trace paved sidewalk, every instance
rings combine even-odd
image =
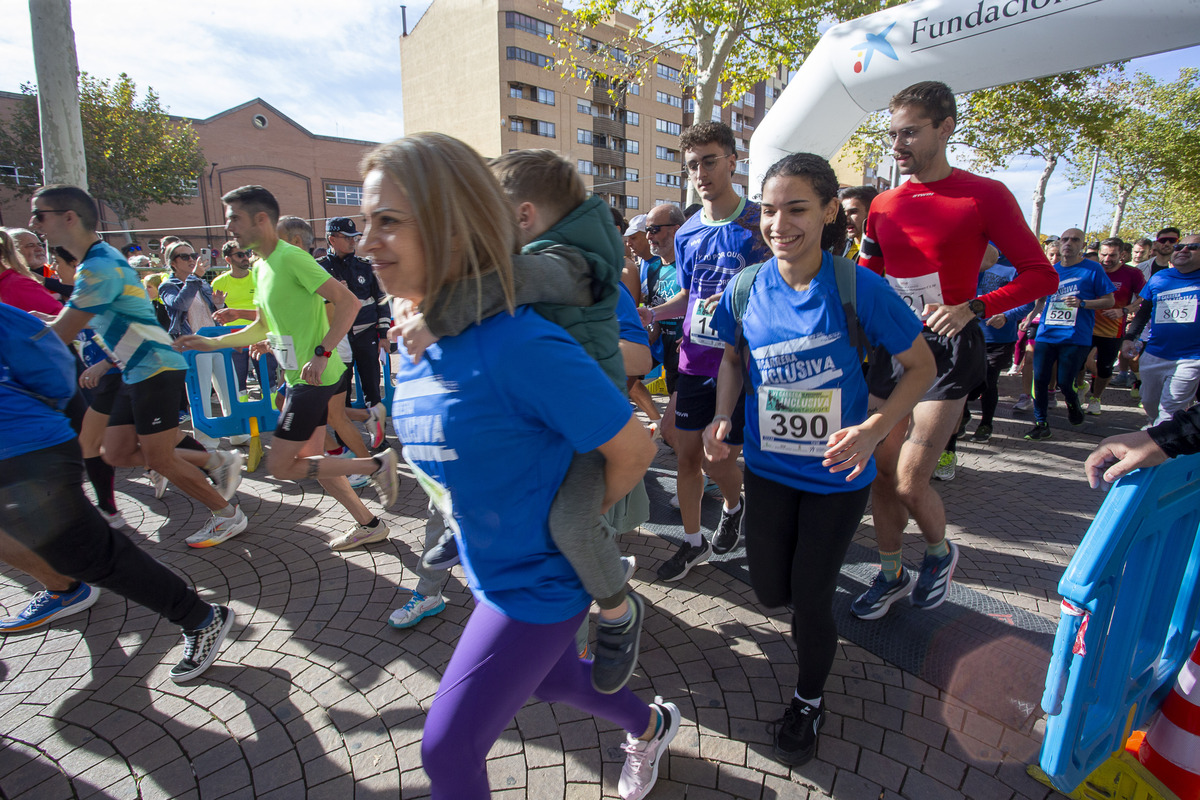
[[[172,684],[166,673],[182,652],[177,629],[109,592],[89,611],[51,627],[0,641],[0,795],[6,798],[417,798],[429,795],[419,751],[424,716],[471,605],[459,569],[449,585],[446,612],[406,632],[387,627],[388,613],[406,602],[423,530],[424,500],[411,480],[402,481],[401,499],[384,518],[393,528],[391,541],[337,555],[326,544],[349,520],[315,482],[277,483],[260,471],[244,480],[239,496],[252,524],[248,532],[216,548],[192,551],[182,540],[204,523],[205,512],[173,489],[157,501],[143,477],[121,470],[117,498],[138,542],[197,585],[205,599],[229,603],[238,615],[231,642],[204,678],[185,688]],[[795,665],[787,613],[761,608],[749,586],[717,566],[700,567],[677,585],[649,582],[674,546],[646,531],[623,535],[622,548],[639,559],[634,584],[650,604],[641,663],[630,685],[646,699],[656,693],[677,703],[685,717],[653,798],[834,798],[993,799],[1060,797],[1024,775],[1039,749],[1041,724],[1035,708],[1021,724],[1006,723],[961,698],[1041,689],[1007,686],[987,645],[959,660],[947,687],[939,687],[844,639],[825,696],[829,711],[816,760],[793,771],[770,760],[770,728],[793,689]],[[1057,581],[1102,498],[1086,486],[1080,464],[1101,435],[1142,424],[1137,408],[1113,408],[1073,431],[1055,410],[1054,439],[1034,445],[1019,438],[1031,421],[1008,413],[1011,397],[1003,398],[995,436],[987,446],[961,441],[958,476],[936,487],[946,500],[951,534],[963,549],[955,583],[1052,622],[1058,615]],[[623,732],[565,707],[530,703],[490,753],[489,772],[495,798],[615,798]],[[7,614],[22,608],[33,588],[25,577],[6,569],[0,582],[0,605]],[[910,567],[919,563],[922,550],[912,536],[904,554]],[[663,447],[655,467],[669,475],[674,457]],[[1109,389],[1110,400],[1129,406],[1127,391]],[[873,547],[869,523],[856,542]],[[362,493],[373,508],[373,489]]]

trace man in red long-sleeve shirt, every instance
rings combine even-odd
[[[937,359],[938,378],[908,419],[902,420],[876,449],[877,476],[873,484],[872,507],[882,569],[870,588],[854,601],[851,611],[864,620],[882,617],[894,602],[911,594],[914,606],[930,609],[944,602],[958,556],[957,546],[945,538],[945,506],[929,483],[942,448],[960,422],[966,395],[985,379],[986,355],[980,321],[1056,291],[1058,278],[1005,185],[949,166],[946,147],[955,128],[957,111],[953,93],[944,83],[928,81],[912,85],[891,98],[889,136],[900,171],[911,180],[878,196],[871,206],[860,251],[860,263],[885,277],[925,324],[923,335]],[[990,239],[1018,271],[1014,281],[980,298],[975,297],[979,267]],[[873,353],[868,379],[873,410],[889,396],[903,370],[885,350]],[[928,546],[915,583],[901,564],[902,533],[911,514]]]

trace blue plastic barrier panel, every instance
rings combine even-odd
[[[1069,794],[1110,755],[1122,748],[1131,730],[1143,726],[1159,706],[1200,637],[1200,454],[1175,459],[1150,470],[1137,470],[1113,485],[1059,583],[1063,606],[1041,707],[1049,714],[1040,760],[1041,767],[1058,791]]]
[[[265,356],[259,359],[259,376],[267,376],[267,385],[262,387],[263,397],[258,400],[238,400],[237,381],[229,348],[205,353],[189,349],[183,353],[188,365],[185,383],[192,414],[192,426],[206,435],[217,438],[249,434],[249,418],[258,417],[260,430],[273,430],[278,420],[278,411],[272,407],[271,400],[276,387],[271,385],[269,371],[265,367]],[[212,387],[200,387],[196,366],[198,357],[215,357],[219,360],[213,367],[214,374],[219,371],[224,373],[230,394],[230,416],[211,416],[209,402]],[[231,327],[205,327],[196,332],[200,335],[213,337],[230,333]]]

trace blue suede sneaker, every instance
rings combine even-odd
[[[92,606],[100,596],[100,590],[81,581],[79,586],[72,592],[53,592],[45,590],[37,592],[24,609],[15,616],[0,620],[0,634],[5,634],[30,630],[47,624],[56,619],[84,611]]]
[[[860,619],[873,620],[884,616],[895,602],[909,595],[913,589],[913,581],[907,571],[902,568],[899,577],[893,581],[889,581],[881,571],[877,574],[870,587],[853,601],[851,607],[852,613]]]
[[[949,548],[947,555],[940,558],[928,555],[923,560],[915,588],[912,593],[912,605],[926,610],[938,607],[945,601],[958,558],[959,549],[954,542],[948,542]]]

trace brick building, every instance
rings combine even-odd
[[[209,165],[192,186],[193,200],[181,205],[164,204],[149,208],[146,222],[131,220],[134,241],[151,245],[161,236],[171,233],[187,238],[196,248],[207,247],[218,249],[225,241],[221,194],[245,184],[260,184],[272,191],[280,202],[282,212],[313,220],[319,246],[323,246],[324,218],[358,214],[362,187],[357,165],[365,153],[377,143],[314,134],[261,99],[255,99],[205,119],[185,119],[193,125]],[[29,202],[6,189],[0,189],[0,225],[27,226]],[[24,95],[0,92],[0,117],[8,117]],[[119,227],[110,210],[104,209],[101,232],[116,231]],[[110,233],[105,237],[115,245],[127,241],[126,234]]]

